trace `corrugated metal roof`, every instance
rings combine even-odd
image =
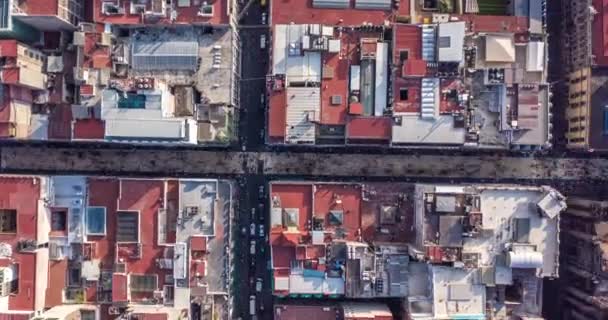
[[[113,119],[111,120],[106,120],[105,133],[106,137],[110,139],[121,139],[121,138],[161,140],[179,140],[185,137],[184,121],[178,119],[176,120],[141,120],[119,119]]]
[[[544,17],[543,8],[543,1],[538,0],[536,1],[529,1],[529,30],[531,33],[542,34],[543,32],[543,15]]]
[[[132,62],[131,64],[134,69],[143,70],[196,70],[198,59],[198,51],[199,47],[197,41],[158,41],[154,42],[146,41],[133,41],[131,48]]]
[[[435,26],[431,25],[422,25],[422,58],[426,61],[436,61],[436,30]]]
[[[34,313],[12,313],[14,314],[8,313],[0,313],[0,320],[27,320],[31,319]]]
[[[11,1],[7,0],[0,0],[0,29],[6,29],[10,28],[10,21],[11,17],[10,13],[11,9],[9,6]]]
[[[313,7],[316,8],[333,8],[344,9],[349,8],[350,2],[350,0],[313,0]]]
[[[304,52],[302,55],[300,47],[303,37],[311,25],[276,25],[273,34],[273,74],[285,74],[287,85],[292,82],[297,81],[312,81],[317,82],[321,81],[321,68],[322,70],[321,55],[319,52]]]
[[[538,72],[544,70],[545,60],[545,43],[538,41],[528,42],[527,50],[526,71],[532,72]]]
[[[374,111],[374,116],[382,116],[387,106],[388,86],[388,58],[389,48],[388,43],[384,42],[382,43],[378,43],[376,49],[375,79]]]
[[[439,96],[440,82],[438,78],[423,78],[421,82],[421,118],[426,119],[432,119],[436,118],[439,114]]]
[[[287,112],[286,116],[287,122],[287,131],[286,141],[289,143],[314,143],[315,139],[315,124],[311,121],[316,121],[320,112],[320,88],[316,87],[287,87]]]
[[[355,8],[358,9],[383,10],[390,10],[392,6],[392,0],[356,0],[355,4]]]

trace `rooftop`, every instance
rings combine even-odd
[[[80,89],[80,104],[73,107],[73,125],[72,134],[75,139],[103,139],[108,141],[194,144],[227,141],[231,139],[234,112],[232,104],[232,31],[226,27],[218,28],[212,32],[202,27],[179,26],[163,29],[152,29],[134,28],[128,29],[114,28],[112,33],[99,31],[84,24],[81,31],[75,33],[75,41],[83,57],[80,72],[84,82]],[[100,59],[106,59],[107,63],[99,64]]]
[[[540,315],[541,309],[539,295],[541,278],[553,278],[558,276],[559,244],[559,223],[558,214],[566,208],[561,195],[549,187],[535,187],[500,185],[443,186],[438,185],[416,185],[416,221],[418,258],[433,265],[429,270],[413,269],[416,273],[430,273],[432,291],[420,294],[430,299],[426,303],[432,302],[432,313],[436,317],[450,317],[466,315],[476,319],[485,319],[486,310],[484,301],[491,300],[497,307],[495,314],[499,315],[510,312],[522,312]],[[489,288],[495,286],[524,287],[525,296],[497,298]],[[452,303],[460,305],[457,309],[449,308]],[[431,312],[427,307],[426,312]]]
[[[549,87],[546,82],[547,57],[542,14],[537,4],[522,0],[512,4],[497,7],[484,3],[479,8],[469,7],[466,14],[455,14],[455,8],[434,8],[425,8],[402,1],[398,10],[394,8],[360,11],[362,3],[354,1],[311,1],[294,3],[287,1],[272,4],[271,25],[273,43],[271,77],[268,83],[269,125],[269,142],[292,144],[372,144],[444,146],[474,146],[482,148],[501,148],[542,149],[550,146],[550,118]],[[303,86],[314,88],[307,95],[307,109],[297,102],[303,99],[293,91]],[[402,9],[411,14],[412,24],[404,18]],[[287,5],[292,9],[287,11],[280,8]],[[338,12],[349,12],[336,18]],[[384,2],[375,2],[378,9]],[[292,12],[288,18],[282,12]],[[387,88],[390,79],[393,88]]]
[[[15,284],[15,294],[4,296],[9,312],[34,311],[49,308],[43,315],[43,319],[60,318],[79,313],[98,312],[103,319],[117,314],[141,314],[154,320],[161,319],[176,320],[183,316],[192,300],[203,298],[204,302],[228,295],[229,276],[225,269],[229,254],[225,248],[229,247],[229,218],[232,214],[232,187],[229,182],[214,180],[126,179],[73,176],[27,177],[5,177],[0,177],[0,184],[5,190],[4,208],[0,212],[5,222],[0,246],[5,246],[0,262],[2,274]],[[223,319],[227,309],[223,298],[215,301],[217,316]],[[99,303],[112,303],[110,308],[100,308]],[[46,205],[39,205],[44,197]],[[10,228],[16,229],[11,237]]]
[[[355,1],[335,1],[346,4],[340,8],[336,8],[316,6],[315,3],[323,1],[313,0],[300,1],[296,0],[286,0],[284,1],[276,1],[271,3],[271,22],[274,24],[291,24],[318,23],[332,25],[342,25],[346,26],[361,25],[365,23],[370,23],[376,25],[382,25],[386,21],[390,21],[394,18],[389,1],[381,1],[389,4],[389,10],[380,10],[373,8],[366,8],[356,7]],[[407,16],[409,9],[409,0],[399,0],[400,6],[398,13]],[[352,2],[355,2],[354,6]]]
[[[278,296],[303,297],[341,296],[347,298],[399,297],[408,299],[413,319],[456,317],[485,319],[487,315],[486,301],[496,305],[495,317],[510,312],[541,315],[540,291],[542,278],[558,277],[559,243],[559,215],[565,208],[564,197],[552,188],[511,185],[438,185],[387,183],[364,183],[358,184],[285,182],[275,181],[270,186],[271,228],[270,240],[274,283],[274,294]],[[522,287],[525,294],[519,297],[497,295],[496,291]]]
[[[229,14],[231,9],[229,6],[230,1],[226,0],[215,0],[207,1],[205,5],[193,0],[183,0],[178,2],[176,6],[168,6],[165,1],[159,0],[134,1],[130,0],[121,1],[113,0],[108,1],[104,0],[93,0],[94,21],[100,23],[109,23],[119,25],[141,25],[145,24],[154,25],[185,24],[200,24],[227,25],[229,22]]]
[[[272,249],[272,260],[275,278],[275,293],[280,295],[285,294],[322,294],[329,295],[333,294],[357,297],[403,296],[405,292],[406,280],[401,274],[399,267],[407,264],[407,253],[402,244],[413,238],[415,234],[411,228],[413,209],[404,197],[404,192],[411,191],[411,186],[396,184],[390,187],[380,184],[324,184],[272,183],[271,188],[271,228],[270,241]],[[386,289],[372,291],[368,280],[361,280],[361,273],[365,270],[375,273],[386,281]],[[335,264],[346,263],[346,275]],[[394,268],[387,266],[390,259]],[[328,276],[323,280],[323,273]]]
[[[602,66],[608,64],[608,45],[606,37],[606,32],[608,29],[608,1],[604,0],[593,0],[592,5],[597,14],[593,15],[591,29],[592,27],[592,51],[594,58],[594,62],[598,65]]]
[[[285,302],[274,306],[274,320],[302,320],[311,318],[322,320],[362,320],[366,319],[375,320],[393,320],[393,315],[386,304],[381,303],[365,302],[344,302],[336,303],[330,302],[304,305],[296,304],[289,304],[289,300]]]

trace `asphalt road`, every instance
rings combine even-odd
[[[266,209],[266,181],[262,175],[247,175],[239,179],[241,186],[241,194],[239,198],[238,241],[234,244],[238,247],[239,258],[235,260],[235,265],[240,281],[235,283],[234,292],[237,307],[234,316],[244,319],[272,319],[272,307],[271,274],[268,268],[270,259],[270,250],[268,242],[268,219],[269,215]],[[268,17],[267,7],[261,7],[259,0],[255,0],[254,4],[250,6],[240,23],[239,36],[241,43],[241,66],[240,103],[239,144],[242,150],[259,150],[264,149],[267,102],[265,90],[266,86],[265,78],[268,70],[269,51],[270,39],[267,19],[263,21],[263,14]],[[250,317],[250,296],[255,296],[256,302],[256,317]],[[257,166],[257,163],[243,163],[242,167],[252,169]],[[257,291],[257,282],[261,282],[261,292]],[[252,241],[255,247],[254,254],[251,254]],[[262,39],[265,39],[265,47],[261,46]],[[263,235],[259,232],[263,228]],[[253,228],[254,234],[250,234]]]
[[[264,146],[264,129],[266,116],[265,79],[268,68],[269,53],[268,49],[270,44],[269,33],[269,29],[267,24],[262,24],[262,14],[268,9],[260,6],[259,0],[253,0],[256,2],[249,7],[246,14],[240,22],[239,37],[241,41],[241,78],[240,91],[241,99],[240,104],[241,108],[239,128],[239,139],[240,145],[245,147],[246,150],[256,150]],[[266,40],[266,44],[265,48],[261,48],[261,39],[262,35]]]

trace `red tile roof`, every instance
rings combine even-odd
[[[86,68],[94,68],[96,69],[109,68],[112,66],[111,61],[111,57],[110,48],[107,46],[101,46],[100,44],[102,36],[100,32],[89,32],[85,34],[85,39],[83,49],[83,53],[85,58],[82,66]]]
[[[363,109],[363,105],[360,103],[351,103],[349,109],[349,113],[352,115],[362,115],[364,110]]]
[[[167,320],[169,316],[165,313],[132,313],[131,316],[135,316],[135,319],[140,320]]]
[[[312,216],[312,185],[286,184],[273,184],[271,187],[271,199],[276,198],[280,200],[281,206],[283,208],[295,208],[299,209],[299,215],[298,219],[299,221],[298,230],[302,231],[306,231],[306,226],[308,221]]]
[[[421,104],[420,106],[421,92],[421,79],[417,78],[407,78],[395,77],[393,85],[393,93],[394,99],[393,112],[420,112]],[[402,100],[400,95],[401,89],[407,89],[408,91],[407,100]]]
[[[60,104],[52,107],[51,112],[49,118],[48,135],[49,139],[71,140],[72,129],[71,125],[72,121],[72,117],[71,106],[66,104]]]
[[[104,265],[113,265],[114,261],[114,252],[115,248],[116,234],[113,230],[116,230],[116,215],[115,215],[119,190],[118,181],[115,179],[104,179],[88,178],[89,187],[88,194],[88,202],[89,206],[98,206],[106,208],[106,227],[107,232],[105,236],[89,236],[88,240],[96,244],[95,256],[92,258],[100,259]]]
[[[125,302],[129,300],[127,295],[128,289],[127,279],[127,275],[123,274],[114,273],[112,276],[112,302]]]
[[[4,57],[17,57],[17,41],[15,40],[0,40],[0,55]]]
[[[83,96],[90,96],[94,94],[94,86],[92,85],[84,84],[80,86],[80,95]]]
[[[0,313],[0,320],[29,320],[31,319],[31,315],[27,314],[19,313],[12,314],[10,313]]]
[[[276,138],[282,142],[284,141],[285,134],[286,128],[286,109],[287,105],[286,96],[286,91],[285,90],[281,91],[277,91],[271,92],[269,96],[268,129],[268,134],[270,138]]]
[[[339,307],[333,306],[323,306],[301,305],[278,305],[274,307],[275,320],[334,320],[338,319],[341,312]]]
[[[274,268],[289,268],[291,261],[295,260],[296,255],[296,251],[294,247],[276,246],[272,245],[272,260]]]
[[[29,15],[58,15],[58,0],[26,0],[24,5],[25,9],[24,11]]]
[[[326,255],[326,247],[321,245],[314,245],[312,246],[307,246],[305,252],[306,259],[315,259],[324,258]]]
[[[323,53],[322,58],[324,62],[324,68],[332,70],[333,76],[322,79],[321,100],[321,117],[320,122],[323,124],[334,125],[345,124],[346,119],[348,95],[349,73],[349,64],[347,60],[343,59],[340,54],[332,53]],[[341,96],[341,103],[337,104],[331,104],[331,100],[333,96]]]
[[[104,139],[105,135],[105,126],[103,121],[98,119],[78,119],[74,121],[73,128],[73,139],[93,140],[97,140]]]
[[[608,0],[593,0],[593,6],[598,13],[593,17],[592,26],[592,52],[595,57],[595,61],[599,66],[608,65],[608,41],[607,37],[608,31]]]
[[[391,134],[392,119],[389,117],[354,117],[349,120],[347,127],[347,139],[365,139],[386,140],[390,140]]]
[[[92,59],[92,67],[96,69],[110,68],[112,65],[111,60],[109,56],[101,55],[94,55]]]
[[[12,264],[18,265],[19,271],[19,283],[18,292],[8,297],[8,311],[33,311],[35,304],[35,294],[36,260],[36,255],[29,253],[22,253],[17,250],[18,241],[25,239],[37,240],[37,229],[38,201],[40,197],[40,182],[38,178],[4,177],[0,177],[0,202],[4,208],[9,208],[17,210],[17,232],[13,234],[8,233],[0,234],[0,242],[7,243],[13,247]]]
[[[270,236],[270,242],[272,245],[289,246],[293,247],[297,245],[303,233],[298,231],[292,232],[286,232],[279,230],[272,230]]]
[[[468,15],[451,15],[454,17],[467,22],[468,30],[471,32],[499,32],[520,33],[524,33],[528,32],[529,25],[529,21],[528,17],[514,16],[502,16],[480,15],[466,14]]]
[[[192,251],[207,251],[207,241],[206,237],[192,237],[190,240],[190,247]]]
[[[2,75],[1,79],[3,84],[6,84],[19,85],[20,76],[19,67],[5,67],[2,71]]]
[[[424,60],[420,59],[417,59],[413,60],[407,60],[404,65],[401,72],[402,76],[409,76],[422,77],[426,75],[427,71],[427,62]]]
[[[350,73],[350,66],[358,63],[360,55],[358,51],[361,33],[357,32],[342,32],[338,34],[341,44],[340,53],[330,53],[326,52],[321,55],[325,70],[331,70],[332,77],[325,75],[322,80],[321,101],[321,117],[320,121],[322,124],[335,125],[342,125],[346,124],[349,89]],[[340,104],[335,105],[331,104],[331,100],[332,96],[341,96],[342,100]]]
[[[45,307],[50,308],[59,305],[63,304],[63,291],[65,288],[63,285],[67,284],[68,259],[64,259],[56,261],[53,260],[49,261],[49,268],[48,285],[46,291]]]
[[[381,25],[387,20],[391,20],[392,16],[390,11],[369,10],[358,10],[351,6],[351,9],[321,9],[312,7],[312,0],[275,0],[271,2],[271,20],[272,24],[288,24],[293,23],[297,24],[316,23],[331,25],[343,25],[347,26],[364,24],[364,22],[371,23],[375,25]]]
[[[158,228],[158,219],[156,218],[161,207],[164,194],[164,182],[161,180],[148,180],[122,179],[119,181],[121,193],[114,201],[118,200],[118,210],[138,211],[140,220],[139,227],[139,242],[141,246],[140,252],[141,258],[127,261],[127,271],[131,274],[156,274],[159,279],[164,279],[165,275],[173,272],[171,270],[161,269],[156,262],[156,257],[161,257],[164,253],[164,247],[158,244],[156,237]],[[145,295],[131,296],[131,301],[136,301],[150,298],[147,292]],[[107,214],[109,219],[115,220],[117,216],[115,211],[109,211]],[[111,229],[109,233],[115,233],[115,229]]]
[[[343,211],[343,221],[340,227],[344,229],[346,234],[346,240],[353,241],[357,240],[357,232],[361,225],[361,213],[360,209],[361,199],[361,191],[359,185],[333,184],[322,184],[317,186],[314,195],[314,217],[318,217],[325,220],[324,230],[333,230],[339,226],[330,224],[330,210]]]

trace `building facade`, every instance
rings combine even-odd
[[[573,197],[568,199],[568,208],[562,216],[562,234],[561,285],[562,319],[568,320],[581,319],[608,319],[608,293],[606,289],[608,282],[608,267],[607,263],[608,251],[606,232],[608,224],[608,202]]]

